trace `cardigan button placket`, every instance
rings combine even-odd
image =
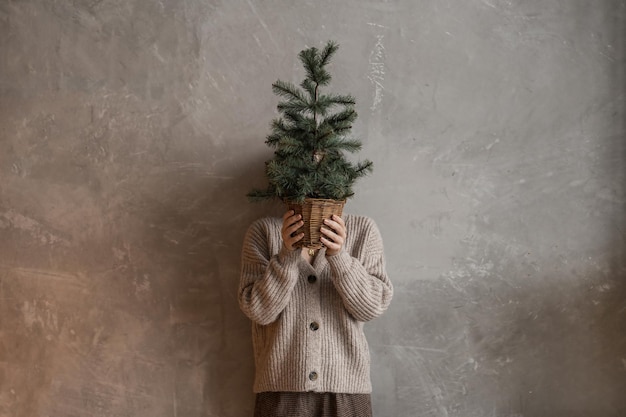
[[[320,279],[319,272],[311,268],[306,277],[308,283],[306,286],[306,314],[307,320],[306,325],[308,328],[306,339],[306,354],[305,365],[308,372],[307,390],[316,391],[320,388],[321,381],[320,380],[319,369],[323,368],[321,335],[319,331],[320,327],[319,319],[322,317],[321,302],[322,281]]]

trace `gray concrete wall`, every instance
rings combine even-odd
[[[373,357],[374,406],[377,416],[490,417],[614,417],[626,415],[625,70],[626,1],[548,0],[393,1],[113,0],[94,1],[0,0],[0,417],[130,416],[137,417],[249,416],[252,408],[252,363],[249,323],[235,304],[240,250],[244,229],[256,216],[280,213],[280,205],[250,205],[243,195],[253,186],[263,185],[262,163],[271,154],[263,142],[277,102],[269,86],[277,78],[299,82],[303,75],[296,57],[300,49],[334,39],[342,45],[333,63],[334,91],[356,95],[360,115],[353,132],[365,143],[361,156],[375,161],[374,175],[361,181],[346,210],[376,218],[385,240],[389,271],[397,292],[389,313],[367,326]]]

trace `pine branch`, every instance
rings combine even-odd
[[[352,126],[351,122],[356,119],[357,115],[355,111],[351,109],[349,109],[342,112],[334,114],[325,118],[318,126],[319,140],[324,140],[328,137],[333,134],[341,136],[351,130]]]
[[[307,74],[307,78],[314,82],[315,82],[315,73],[317,65],[317,49],[314,47],[303,50],[299,53],[299,57],[304,67]]]
[[[366,161],[359,162],[356,167],[355,170],[357,176],[355,178],[361,177],[372,172],[373,170],[373,163],[368,160],[364,160]]]
[[[276,106],[279,111],[285,111],[302,112],[310,109],[310,104],[306,102],[294,101],[287,101],[281,102]]]
[[[291,110],[283,110],[284,118],[294,126],[288,126],[286,131],[293,131],[294,128],[300,131],[309,133],[314,131],[316,125],[315,121],[311,118],[303,115],[300,112]]]
[[[320,56],[318,49],[314,47],[301,51],[299,55],[301,61],[307,73],[307,78],[319,85],[326,85],[330,82],[331,78],[330,74],[323,68],[322,59],[325,58],[327,62],[334,51],[334,50],[322,56]],[[327,47],[324,51],[328,50],[328,45]]]
[[[319,100],[313,101],[315,102],[310,103],[309,108],[312,113],[316,116],[315,118],[317,119],[317,115],[323,116],[327,116],[326,115],[330,107],[328,103],[320,102]]]
[[[357,152],[361,150],[362,146],[361,142],[355,139],[349,140],[345,140],[336,136],[331,138],[324,143],[325,148],[353,153]]]
[[[354,109],[350,107],[342,111],[329,116],[324,120],[324,124],[329,124],[327,125],[335,127],[342,126],[352,123],[357,118],[358,114]]]
[[[320,86],[324,86],[328,85],[332,78],[330,74],[325,70],[321,68],[317,68],[319,69],[316,69],[314,81]]]
[[[320,56],[320,66],[323,67],[327,65],[329,63],[332,56],[337,51],[339,47],[338,44],[333,41],[328,41],[327,45],[325,47]]]
[[[278,80],[272,84],[272,90],[276,95],[284,97],[290,100],[294,100],[297,102],[306,103],[307,101],[300,91],[296,86],[291,83]]]
[[[302,152],[301,142],[291,137],[283,137],[279,140],[278,145],[283,153],[286,155],[292,155],[297,154]]]
[[[279,119],[273,119],[270,126],[273,131],[278,133],[279,132],[284,133],[288,132],[289,129],[282,118],[277,118]]]
[[[351,106],[356,104],[355,98],[350,95],[345,95],[330,94],[326,95],[321,95],[318,100],[330,103],[333,105],[338,105]]]
[[[315,89],[316,85],[311,79],[307,78],[305,79],[304,79],[300,85],[304,90],[308,92],[311,98],[311,100],[314,100],[315,96]]]
[[[278,146],[279,141],[284,137],[284,134],[278,133],[272,133],[266,137],[266,139],[265,143],[269,146],[274,147]]]

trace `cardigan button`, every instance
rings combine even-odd
[[[314,371],[309,374],[309,379],[312,381],[316,381],[318,379],[318,375],[317,372]]]
[[[307,279],[308,279],[308,282],[312,284],[316,282],[317,278],[315,275],[309,275]]]
[[[310,325],[310,329],[313,331],[317,331],[319,328],[319,324],[316,322],[312,322]]]

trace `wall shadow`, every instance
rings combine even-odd
[[[239,149],[221,149],[220,155],[230,155],[222,163],[186,169],[167,170],[168,182],[175,185],[166,192],[158,194],[150,228],[146,230],[159,259],[155,261],[162,280],[163,290],[161,294],[170,304],[168,327],[178,415],[197,416],[251,416],[253,403],[252,387],[254,370],[249,321],[239,309],[237,297],[242,241],[247,228],[254,219],[265,216],[282,216],[282,204],[275,202],[250,203],[245,195],[253,186],[262,187],[265,181],[264,168],[265,158],[246,153]],[[228,143],[250,143],[250,141],[233,140]]]

